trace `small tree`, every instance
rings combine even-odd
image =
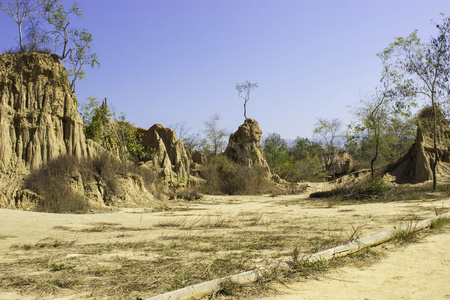
[[[85,125],[84,130],[85,137],[94,141],[102,145],[103,133],[103,126],[108,123],[112,115],[105,100],[101,105],[97,98],[92,97],[88,97],[89,103],[84,105],[80,105],[80,111],[83,121]]]
[[[83,69],[87,64],[92,68],[95,66],[100,66],[96,53],[91,52],[91,47],[93,40],[93,35],[85,29],[81,30],[70,26],[70,22],[74,17],[79,18],[83,18],[83,12],[76,1],[68,10],[60,3],[64,0],[0,0],[0,9],[6,12],[19,27],[19,46],[20,52],[41,50],[40,47],[46,48],[53,48],[54,53],[64,62],[69,63],[67,69],[71,84],[72,91],[75,92],[75,84],[77,80],[85,79],[85,72]],[[26,36],[28,44],[23,44],[23,30],[22,25],[26,24]]]
[[[342,125],[342,121],[336,118],[330,121],[325,119],[319,118],[317,122],[313,131],[314,135],[319,137],[323,139],[325,147],[328,152],[334,152],[336,148],[334,144],[335,142],[335,138],[339,135]]]
[[[289,161],[288,147],[286,143],[279,134],[275,133],[270,133],[262,142],[262,146],[264,151],[264,155],[267,162],[271,170],[275,173],[280,174],[282,170],[285,163]]]
[[[0,2],[0,9],[9,15],[13,21],[17,24],[19,33],[19,48],[21,52],[24,51],[23,38],[23,33],[22,24],[28,20],[33,14],[37,14],[41,6],[41,2],[34,0],[4,0]]]
[[[433,189],[436,189],[437,184],[436,171],[439,160],[439,155],[437,147],[437,117],[436,110],[442,102],[448,101],[450,86],[450,19],[445,17],[442,25],[436,24],[438,31],[437,37],[432,37],[429,44],[422,43],[417,35],[417,30],[413,31],[407,38],[399,37],[378,55],[381,59],[386,70],[391,74],[392,82],[396,87],[395,91],[400,95],[409,97],[413,97],[415,101],[423,99],[428,102],[433,114],[433,129],[434,161],[432,165],[433,183]]]
[[[182,140],[185,147],[192,149],[196,149],[199,143],[199,134],[191,133],[191,127],[189,127],[187,121],[182,121],[184,122],[179,122],[173,125],[169,125],[169,127],[173,129],[176,133],[178,138]]]
[[[216,113],[211,116],[208,120],[204,121],[204,127],[205,125],[204,134],[207,136],[201,140],[200,146],[204,152],[211,153],[215,156],[224,150],[226,145],[226,141],[224,141],[224,138],[229,135],[228,131],[225,129],[221,129],[218,124],[220,120],[220,115]]]
[[[321,146],[321,144],[315,141],[311,141],[307,138],[305,138],[297,137],[292,145],[289,150],[290,155],[296,160],[301,160],[309,157],[318,156],[326,153],[325,149]]]
[[[93,35],[85,29],[81,30],[69,26],[71,17],[83,18],[83,12],[76,1],[67,11],[60,2],[63,0],[41,0],[44,8],[42,13],[43,17],[50,26],[50,30],[47,34],[53,36],[55,52],[60,51],[59,57],[63,60],[67,58],[71,67],[68,71],[68,74],[71,79],[71,85],[72,91],[75,91],[75,82],[80,79],[85,79],[85,72],[83,66],[88,65],[92,68],[95,66],[100,66],[96,53],[91,53],[91,45],[93,41]]]
[[[248,81],[244,82],[246,83],[238,84],[236,84],[236,90],[240,93],[237,95],[243,99],[244,99],[244,115],[245,119],[247,119],[246,112],[246,105],[250,98],[250,92],[254,89],[258,87],[259,87],[257,83],[252,83]]]
[[[116,154],[124,163],[127,159],[136,162],[146,158],[149,154],[143,146],[141,142],[142,134],[131,124],[125,120],[126,117],[123,113],[118,116],[109,109],[106,98],[101,104],[96,98],[88,97],[89,103],[85,105],[81,105],[80,111],[85,127],[84,133],[87,139],[91,139],[99,144],[106,149]]]

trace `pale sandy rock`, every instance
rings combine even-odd
[[[406,155],[397,161],[388,166],[386,170],[392,175],[396,177],[396,183],[402,183],[408,182],[411,183],[417,183],[432,180],[432,167],[435,157],[432,126],[427,125],[431,120],[423,119],[419,124],[417,131],[416,140]],[[437,147],[440,160],[436,171],[438,178],[445,178],[450,177],[450,148],[448,142],[450,139],[450,130],[448,121],[444,120],[438,123],[437,132]]]
[[[269,167],[264,157],[264,153],[260,143],[262,133],[256,120],[250,119],[246,119],[243,124],[239,126],[238,130],[230,135],[228,146],[225,151],[225,155],[231,160],[243,165],[251,167],[252,166],[262,166],[270,173]]]
[[[116,188],[113,194],[109,198],[107,204],[111,206],[132,206],[142,204],[149,204],[149,200],[155,201],[154,196],[146,189],[145,184],[142,178],[135,174],[128,173],[126,174],[117,174],[115,181]]]
[[[340,153],[336,153],[326,154],[319,156],[320,161],[322,165],[326,171],[334,176],[341,176],[346,174],[350,174],[352,172],[354,163],[351,155],[345,152]]]
[[[143,131],[142,142],[143,146],[151,152],[153,158],[144,164],[155,167],[160,174],[168,181],[172,181],[176,178],[180,178],[189,179],[190,165],[190,160],[186,152],[185,148],[181,139],[177,139],[176,135],[174,131],[159,124],[156,124],[146,131]]]
[[[7,167],[2,169],[0,173],[0,208],[10,208],[12,209],[17,208],[27,210],[34,209],[36,201],[39,197],[31,191],[23,190],[22,187],[25,177],[29,174],[29,170],[22,161],[16,160],[11,161]]]
[[[29,175],[31,169],[36,169],[50,161],[64,155],[74,156],[80,158],[93,158],[103,155],[112,155],[98,144],[92,141],[86,141],[83,131],[83,124],[77,109],[77,100],[71,90],[65,68],[57,59],[48,54],[27,53],[23,54],[6,54],[0,55],[0,208],[16,208],[29,210],[34,208],[39,196],[30,191],[23,189],[25,177]],[[116,193],[109,192],[106,184],[98,174],[87,182],[82,179],[81,173],[77,171],[70,175],[67,179],[72,190],[78,194],[84,195],[92,205],[112,205],[128,203],[132,204],[138,201],[153,201],[154,197],[145,188],[140,177],[132,174],[125,174],[117,175],[117,179],[114,183]]]
[[[206,163],[208,159],[207,155],[203,152],[191,149],[186,147],[185,150],[191,163],[194,164],[202,165]]]
[[[0,54],[0,164],[4,170],[12,159],[18,159],[24,162],[27,167],[36,168],[42,164],[61,155],[67,154],[80,157],[86,155],[86,145],[83,130],[82,120],[77,111],[77,101],[70,89],[64,66],[56,59],[46,54],[29,53],[25,54]]]

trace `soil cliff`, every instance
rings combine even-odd
[[[397,161],[387,167],[387,172],[396,177],[396,183],[417,183],[426,181],[432,179],[432,166],[435,160],[434,139],[431,114],[429,109],[424,109],[419,116],[416,139],[414,143],[406,155]],[[437,167],[437,177],[450,177],[450,148],[448,142],[450,139],[450,133],[449,122],[441,117],[437,125],[437,148],[439,156],[439,161]]]
[[[20,55],[10,54],[0,55],[0,165],[2,169],[10,168],[19,161],[23,162],[27,167],[36,168],[48,161],[64,154],[74,155],[79,157],[87,155],[86,144],[83,132],[83,125],[77,109],[77,101],[70,88],[65,68],[57,59],[45,54],[29,53]]]
[[[57,58],[49,54],[35,53],[26,53],[22,54],[0,54],[0,207],[31,209],[45,198],[45,193],[39,193],[38,188],[33,191],[26,189],[26,179],[30,177],[30,171],[35,174],[52,162],[62,159],[60,163],[64,166],[72,159],[79,163],[90,159],[91,171],[97,174],[83,178],[78,170],[65,171],[56,185],[52,186],[48,183],[55,178],[43,178],[40,187],[54,190],[62,190],[66,188],[78,194],[81,198],[94,205],[128,205],[138,201],[150,201],[155,199],[145,187],[140,177],[136,174],[114,170],[107,182],[92,166],[94,159],[102,163],[106,160],[98,157],[114,156],[92,141],[86,141],[83,131],[83,123],[77,108],[77,100],[70,87],[66,70]]]

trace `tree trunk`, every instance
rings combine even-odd
[[[437,120],[435,103],[433,102],[432,106],[433,108],[433,123],[434,121],[433,128],[433,139],[434,145],[435,157],[434,162],[432,167],[433,185],[433,190],[436,190],[437,184],[437,176],[436,171],[439,159],[439,156],[437,146]]]
[[[379,152],[379,137],[377,137],[376,142],[376,152],[374,157],[371,161],[371,175],[373,181],[375,179],[374,168],[374,164],[377,159]]]
[[[246,113],[246,105],[247,101],[244,101],[244,114],[245,120],[247,120]]]
[[[20,51],[21,52],[23,52],[23,45],[22,32],[21,23],[18,23],[19,35]]]

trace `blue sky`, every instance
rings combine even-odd
[[[441,21],[440,12],[450,15],[450,1],[446,0],[304,0],[78,0],[87,17],[77,24],[94,34],[94,50],[99,56],[101,69],[87,69],[87,80],[78,82],[76,93],[79,103],[85,103],[87,97],[107,98],[117,112],[125,112],[128,120],[140,127],[148,128],[157,123],[167,126],[184,121],[192,128],[192,132],[200,132],[203,128],[203,122],[216,112],[221,116],[221,126],[233,132],[244,120],[242,99],[238,97],[235,85],[248,80],[259,84],[259,88],[253,91],[247,106],[247,116],[256,119],[264,133],[279,133],[283,138],[310,137],[318,117],[327,119],[340,118],[347,124],[351,119],[348,106],[373,91],[379,81],[381,64],[376,55],[398,36],[406,36],[415,29],[419,29],[419,36],[425,40],[436,31],[430,20]],[[15,46],[16,26],[5,13],[0,13],[0,51]]]

